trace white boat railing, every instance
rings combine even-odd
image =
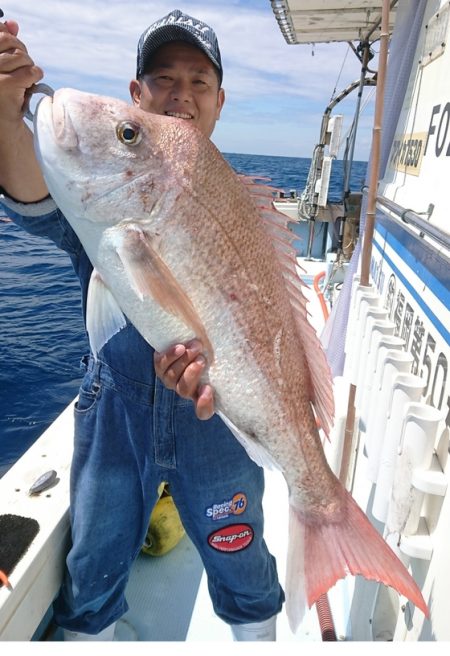
[[[9,576],[11,587],[1,586],[0,591],[0,641],[31,640],[56,595],[61,584],[65,557],[67,552],[69,539],[69,474],[73,448],[73,401],[44,433],[8,471],[0,480],[0,514],[15,515],[37,521],[39,525],[38,533]],[[43,474],[54,469],[57,474],[57,484],[37,495],[30,496],[28,492],[32,484]]]

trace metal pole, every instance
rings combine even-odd
[[[389,0],[383,0],[381,29],[380,40],[380,52],[376,96],[374,122],[372,144],[372,157],[369,181],[368,200],[364,238],[361,257],[361,275],[360,284],[367,286],[369,283],[369,276],[375,220],[376,204],[380,162],[381,136],[383,113],[385,80],[386,74],[388,50],[389,30],[389,12],[390,4]]]
[[[361,270],[360,285],[369,286],[369,277],[375,219],[376,203],[380,158],[381,130],[383,111],[385,81],[387,65],[389,30],[389,20],[390,0],[383,0],[380,42],[380,49],[375,108],[372,142],[372,149],[365,231],[361,257]],[[343,449],[343,453],[339,479],[345,484],[348,478],[348,471],[352,453],[355,416],[355,403],[356,386],[351,384],[349,394],[347,416]]]
[[[308,219],[309,225],[309,230],[308,243],[306,256],[305,260],[311,260],[312,258],[312,249],[314,240],[315,230],[315,220],[312,216]]]

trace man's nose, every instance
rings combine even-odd
[[[190,85],[187,81],[183,80],[177,80],[174,84],[172,88],[171,93],[172,99],[177,100],[182,102],[187,101],[191,99],[191,89]]]

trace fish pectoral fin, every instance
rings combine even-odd
[[[86,319],[86,326],[93,355],[96,358],[99,352],[106,342],[126,325],[126,319],[116,300],[111,292],[96,269],[94,269],[91,275],[88,289]]]
[[[217,413],[222,420],[246,451],[249,457],[259,466],[270,470],[281,470],[280,466],[263,446],[252,436],[238,428],[223,412],[218,410]]]
[[[141,298],[150,297],[160,305],[162,309],[183,321],[192,331],[195,336],[202,342],[205,355],[210,365],[213,361],[214,357],[213,349],[204,326],[191,301],[168,267],[152,245],[152,237],[138,227],[129,224],[121,234],[121,241],[116,250],[124,267],[125,272],[131,284]]]

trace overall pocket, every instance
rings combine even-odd
[[[101,393],[101,386],[97,381],[92,381],[88,386],[84,381],[80,389],[79,396],[76,402],[74,407],[75,413],[83,414],[91,410],[95,405]]]

